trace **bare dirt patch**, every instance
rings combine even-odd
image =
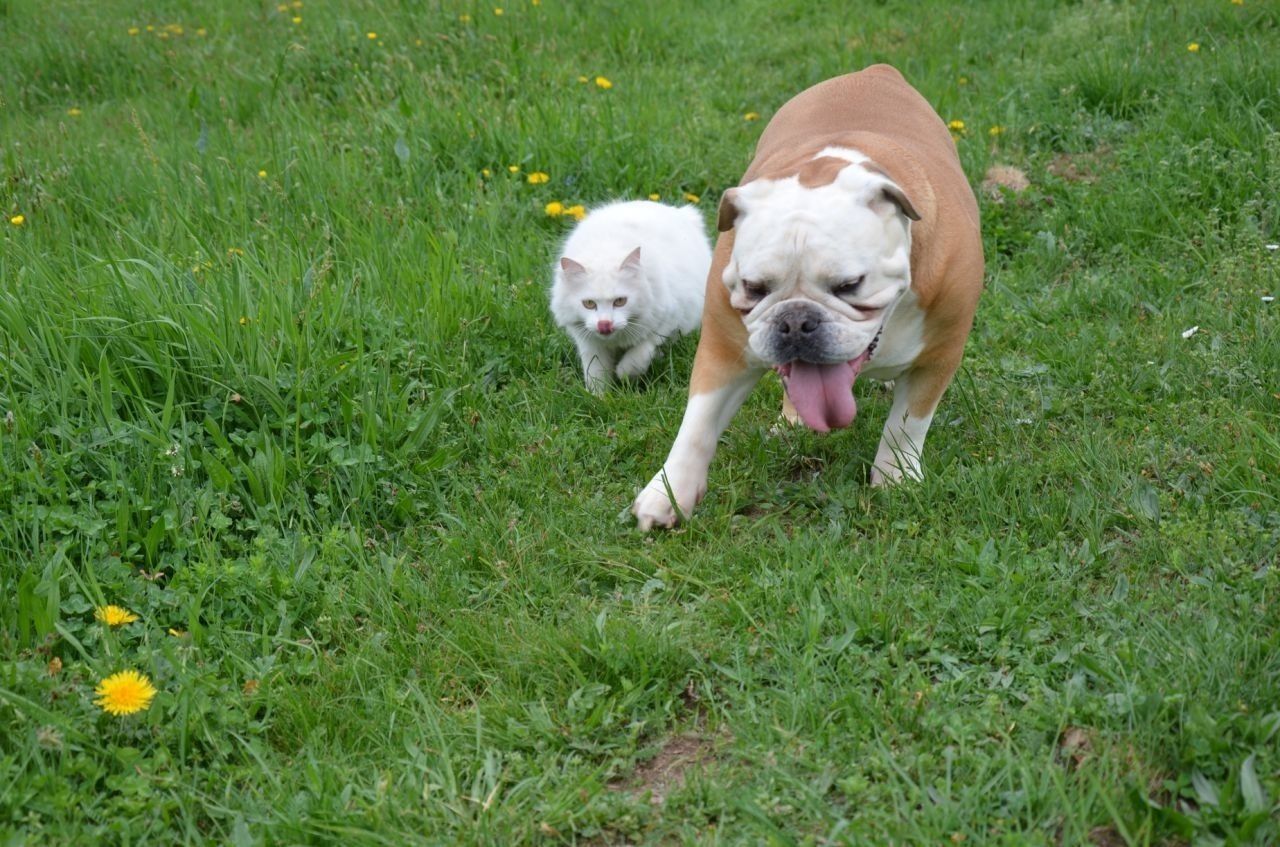
[[[984,194],[997,203],[1002,202],[1006,191],[1016,194],[1026,190],[1030,187],[1030,181],[1024,172],[1017,167],[1002,165],[994,165],[988,169],[981,184],[981,188]]]
[[[630,777],[609,784],[610,790],[621,791],[637,796],[648,795],[650,804],[661,805],[672,792],[679,789],[685,782],[688,774],[695,769],[701,769],[715,761],[715,740],[701,735],[683,734],[667,739],[652,758],[638,765]]]

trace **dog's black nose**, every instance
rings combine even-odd
[[[793,312],[782,318],[778,330],[779,334],[788,335],[794,332],[800,335],[809,335],[816,331],[820,325],[820,321],[816,319],[810,314]]]

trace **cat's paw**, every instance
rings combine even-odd
[[[655,347],[648,345],[640,345],[629,350],[619,360],[616,370],[617,377],[624,379],[629,379],[641,376],[647,371],[654,357]]]
[[[616,374],[621,379],[633,379],[642,376],[648,369],[649,365],[649,361],[645,361],[627,360],[625,357],[617,366]]]

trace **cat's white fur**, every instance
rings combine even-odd
[[[711,254],[703,219],[696,207],[673,207],[651,201],[626,201],[607,205],[590,212],[570,233],[552,270],[551,309],[556,322],[577,345],[588,390],[601,394],[615,374],[621,378],[637,377],[647,370],[659,346],[666,340],[699,327]]]

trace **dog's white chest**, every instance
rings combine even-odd
[[[908,289],[895,306],[887,320],[874,354],[862,372],[863,376],[883,381],[895,379],[911,366],[923,350],[925,345],[924,311],[918,306],[918,298],[913,290]]]

